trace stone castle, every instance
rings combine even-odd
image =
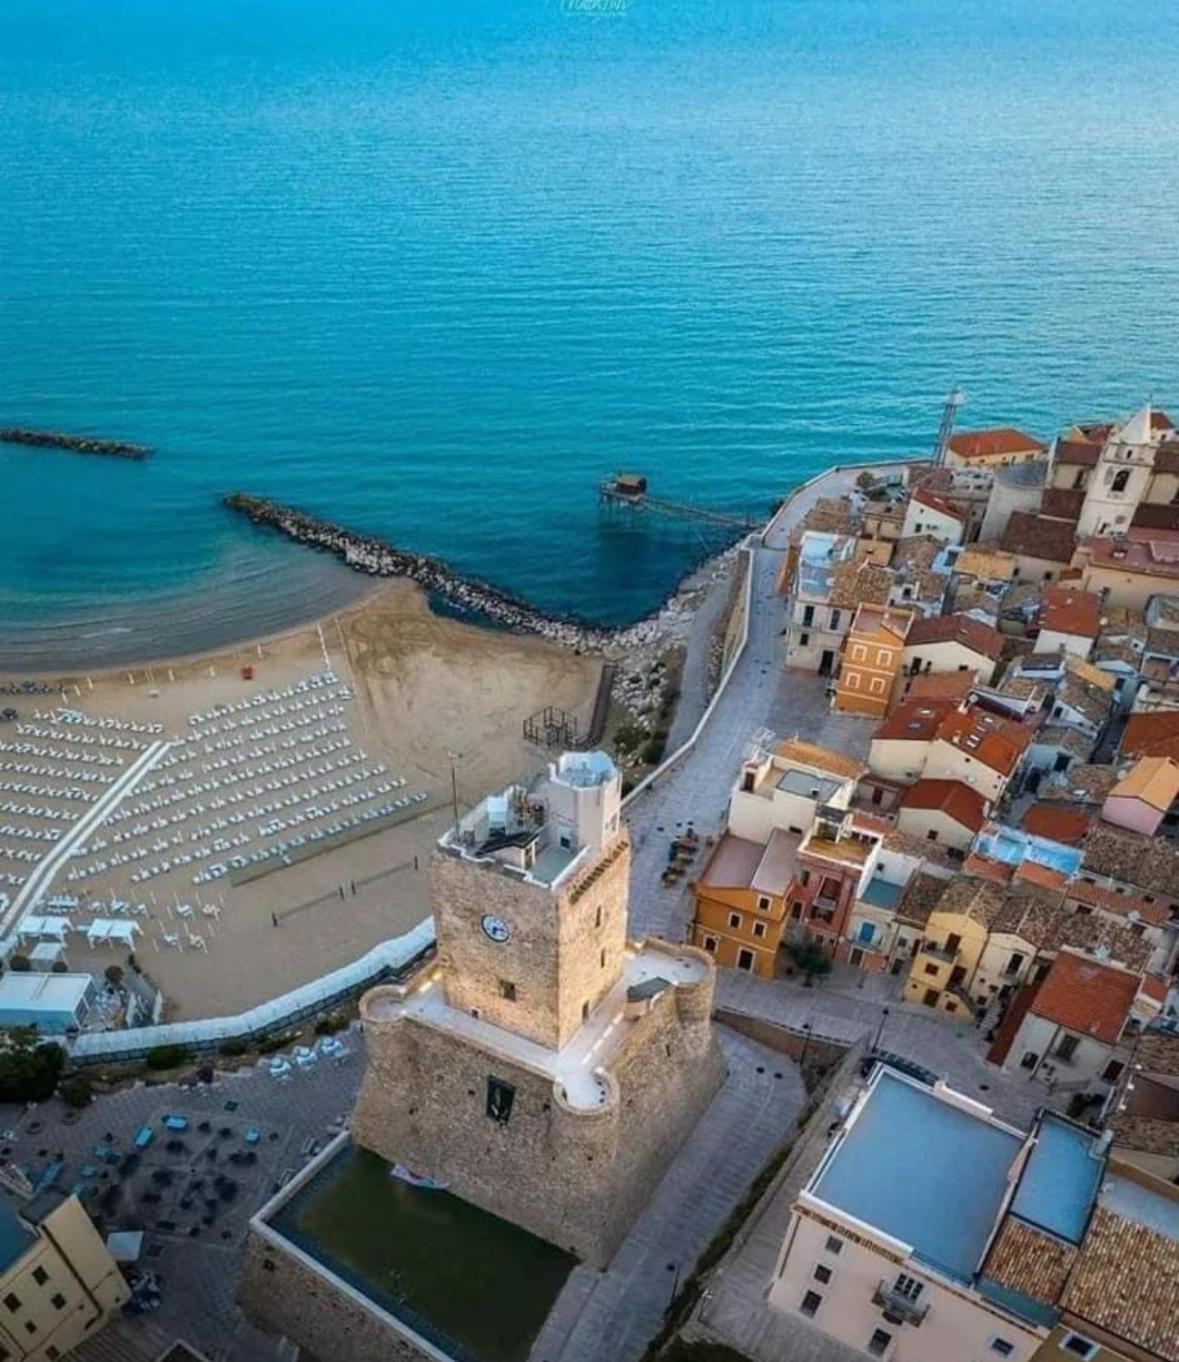
[[[482,802],[439,841],[431,868],[438,956],[405,985],[373,988],[360,1003],[370,1060],[352,1124],[356,1143],[602,1268],[607,1264],[681,1144],[723,1081],[724,1065],[710,1025],[715,967],[698,948],[626,939],[629,845],[620,816],[620,774],[603,753],[564,754],[532,788],[514,786]]]

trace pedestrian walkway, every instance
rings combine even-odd
[[[800,1075],[791,1061],[721,1027],[718,1033],[729,1069],[726,1083],[673,1162],[605,1273],[579,1267],[565,1288],[531,1354],[531,1362],[635,1362],[660,1327],[671,1298],[775,1150],[791,1135],[806,1097]]]

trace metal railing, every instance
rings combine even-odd
[[[898,1291],[893,1283],[882,1279],[873,1293],[873,1304],[882,1309],[887,1316],[898,1321],[919,1326],[927,1314],[928,1306]]]

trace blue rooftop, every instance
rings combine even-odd
[[[869,905],[888,911],[895,910],[905,888],[874,876],[859,894],[860,900]]]
[[[1074,1244],[1081,1242],[1104,1168],[1104,1159],[1094,1154],[1096,1143],[1094,1135],[1046,1112],[1011,1206],[1012,1213],[1024,1220]]]
[[[37,1236],[22,1220],[10,1200],[3,1197],[0,1201],[0,1271],[5,1271],[23,1255],[37,1240]]]
[[[976,847],[981,854],[1015,867],[1027,859],[1071,878],[1079,870],[1083,856],[1083,850],[1005,826],[993,826],[986,829],[977,836]]]
[[[867,1100],[810,1190],[827,1203],[909,1245],[915,1256],[959,1280],[970,1281],[986,1246],[1007,1188],[1007,1175],[1022,1141],[1017,1134],[960,1109],[934,1095],[932,1090],[882,1069]]]

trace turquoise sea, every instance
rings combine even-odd
[[[1179,130],[1179,25],[1171,0],[374,0],[0,0],[0,423],[94,432],[153,444],[144,465],[0,446],[0,667],[161,655],[278,627],[350,597],[361,583],[343,569],[236,522],[217,503],[233,487],[275,496],[448,560],[553,609],[619,622],[649,611],[710,544],[686,526],[603,522],[594,485],[613,469],[646,471],[656,491],[724,508],[760,508],[827,463],[930,449],[947,389],[966,387],[965,425],[1014,420],[1046,435],[1070,419],[1130,411],[1149,395],[1179,405],[1179,222],[1172,187]]]

